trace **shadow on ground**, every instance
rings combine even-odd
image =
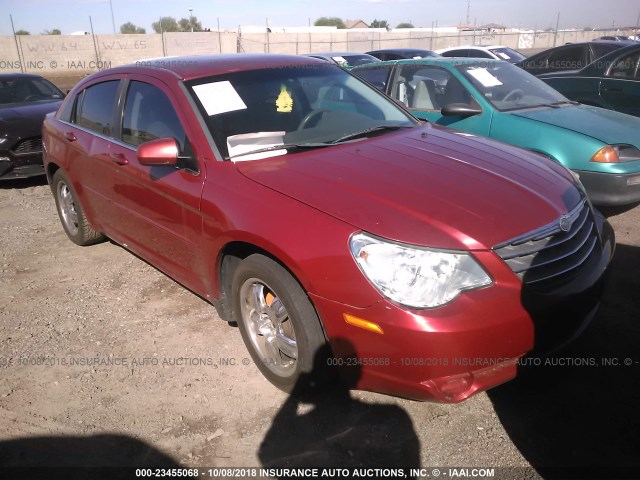
[[[640,248],[619,244],[610,269],[610,274],[599,311],[592,324],[581,337],[568,347],[547,358],[539,358],[541,364],[525,366],[516,380],[488,392],[497,414],[514,444],[537,471],[545,478],[640,478],[640,347]]]
[[[265,436],[259,450],[259,457],[263,466],[269,468],[309,468],[321,466],[325,468],[391,468],[420,468],[420,445],[410,417],[402,408],[395,405],[369,404],[351,397],[349,389],[354,387],[360,376],[360,370],[356,365],[347,369],[343,368],[343,379],[330,388],[314,389],[309,387],[309,376],[301,376],[293,391],[274,418],[270,429]],[[339,345],[339,351],[354,354],[344,354],[343,358],[357,358],[351,344],[343,338],[333,343]],[[320,371],[325,361],[326,351],[320,351],[316,356],[314,372]]]
[[[144,442],[128,436],[116,434],[105,434],[90,436],[42,436],[0,441],[0,463],[3,478],[20,479],[102,479],[135,478],[135,469],[180,468],[180,464],[170,457]]]
[[[5,180],[0,181],[0,188],[5,189],[25,189],[34,187],[47,185],[47,179],[45,175],[21,179],[17,179]]]

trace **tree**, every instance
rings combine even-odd
[[[30,32],[22,29],[15,32],[16,35],[30,35]]]
[[[161,17],[158,22],[153,22],[152,25],[153,30],[157,33],[168,32],[175,32],[179,31],[178,23],[175,18],[171,17]]]
[[[195,16],[191,16],[189,19],[185,18],[180,19],[178,23],[178,27],[179,31],[185,32],[198,31],[202,31],[203,29],[201,23]]]
[[[341,18],[337,17],[321,17],[314,22],[314,26],[335,26],[339,29],[344,29],[346,28],[345,24]]]
[[[125,34],[145,34],[146,32],[147,31],[143,28],[136,25],[131,22],[126,22],[120,26],[120,33]]]
[[[388,28],[388,22],[385,20],[379,20],[375,19],[371,22],[370,27],[371,28]]]
[[[404,28],[415,28],[413,27],[415,26],[408,22],[402,22],[404,23],[400,23],[395,27],[399,29]]]
[[[61,35],[61,30],[56,28],[55,28],[51,30],[46,30],[41,33],[44,35]]]

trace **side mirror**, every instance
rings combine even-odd
[[[138,146],[137,151],[137,157],[140,164],[149,166],[164,165],[177,166],[179,154],[179,149],[177,141],[173,138],[162,138],[147,142]]]
[[[482,112],[481,108],[473,106],[469,104],[457,103],[452,103],[442,107],[441,112],[442,116],[459,116],[464,118],[472,116],[481,114]]]

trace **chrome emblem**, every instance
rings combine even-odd
[[[560,229],[564,232],[568,232],[571,228],[571,222],[568,216],[562,216],[559,221],[559,225]]]

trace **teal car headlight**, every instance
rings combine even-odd
[[[490,277],[469,253],[457,251],[453,252],[411,246],[392,242],[363,233],[357,233],[350,238],[350,250],[355,260],[367,278],[383,295],[400,304],[417,308],[431,308],[443,305],[451,301],[463,291],[488,286],[493,282]]]
[[[640,160],[640,149],[632,145],[624,144],[618,144],[616,145],[608,145],[602,148],[592,156],[590,162],[603,163],[615,163]]]

